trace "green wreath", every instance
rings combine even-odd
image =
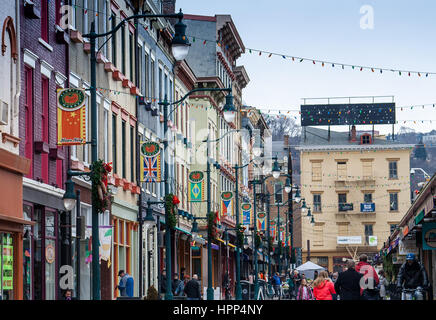
[[[176,207],[174,203],[173,202],[174,195],[173,194],[169,194],[165,196],[165,213],[168,220],[168,222],[167,222],[170,228],[173,229],[175,228],[177,223],[176,212]]]
[[[92,190],[92,202],[95,206],[98,212],[103,212],[107,210],[110,206],[111,202],[111,198],[109,193],[107,189],[107,175],[111,172],[112,168],[110,164],[105,163],[103,160],[99,159],[99,160],[93,162],[91,169],[91,180],[94,187]]]
[[[236,226],[237,230],[237,238],[239,246],[240,248],[244,242],[244,233],[245,229],[242,224],[239,224]]]

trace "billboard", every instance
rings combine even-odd
[[[361,103],[359,104],[328,104],[306,105],[301,105],[301,126],[315,126],[338,125],[351,125],[374,124],[395,124],[395,103]]]
[[[362,239],[361,236],[337,236],[337,244],[360,244],[362,243]]]

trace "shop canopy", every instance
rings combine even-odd
[[[305,274],[306,278],[311,279],[315,278],[314,277],[314,272],[317,271],[322,271],[326,269],[310,261],[309,261],[305,263],[296,268],[296,270],[298,270],[300,274]]]

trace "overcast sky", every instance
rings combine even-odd
[[[426,0],[409,1],[403,0],[308,0],[301,1],[289,0],[177,0],[176,9],[182,8],[184,13],[201,15],[230,14],[246,47],[289,55],[350,64],[419,71],[436,72],[434,58],[436,54],[436,1]],[[269,57],[265,54],[251,53],[247,52],[237,61],[237,65],[244,65],[251,80],[243,93],[243,99],[249,105],[262,109],[298,109],[303,98],[394,95],[397,106],[419,105],[436,103],[436,74],[428,77],[387,72],[382,73],[348,68],[343,70],[337,66],[314,64],[310,62],[301,63],[276,56]],[[402,124],[426,133],[436,127],[436,107],[397,109],[398,129]],[[363,6],[370,6],[374,13],[372,29],[369,11],[360,12]],[[379,126],[375,129],[386,133],[392,130],[390,126]],[[416,124],[409,122],[404,124],[402,120],[416,120]],[[435,121],[422,124],[421,120],[431,120]],[[364,126],[357,129],[371,129]],[[345,101],[338,100],[333,102],[340,103]]]

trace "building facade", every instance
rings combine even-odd
[[[304,128],[300,147],[301,171],[301,196],[310,208],[314,221],[313,226],[303,212],[301,219],[303,261],[310,260],[332,271],[342,271],[346,258],[357,259],[358,255],[365,253],[372,259],[382,246],[382,242],[393,228],[397,226],[410,204],[410,170],[409,159],[412,146],[377,138],[368,134],[357,136],[353,125],[350,132],[334,132],[311,127]]]

